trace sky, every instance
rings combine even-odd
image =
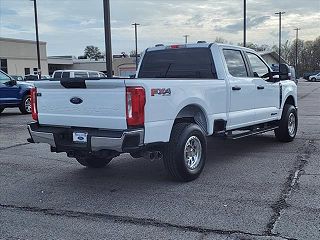
[[[236,44],[243,41],[243,0],[110,0],[111,8],[112,42],[113,53],[129,52],[135,48],[134,35],[134,28],[131,24],[135,22],[141,24],[138,29],[139,51],[143,51],[146,48],[161,43],[166,45],[184,43],[184,35],[189,35],[189,42],[196,42],[201,39],[210,42],[214,41],[217,37],[221,37],[232,43]],[[46,41],[48,56],[61,55],[72,55],[76,56],[83,55],[84,48],[88,45],[98,46],[104,52],[104,35],[103,0],[37,0],[38,6],[39,36],[41,41]],[[273,13],[281,11],[286,12],[283,18],[283,41],[294,40],[295,36],[294,28],[301,27],[300,38],[304,40],[313,40],[320,35],[320,0],[247,0],[247,10],[248,20],[247,41],[259,44],[266,44],[271,45],[278,44],[278,17]],[[0,0],[0,37],[34,40],[35,36],[33,2],[29,0]]]

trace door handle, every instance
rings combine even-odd
[[[258,91],[259,90],[262,90],[266,88],[263,86],[257,86]]]
[[[232,87],[233,92],[234,91],[238,91],[241,90],[241,87],[237,86],[236,86]]]

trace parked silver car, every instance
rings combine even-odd
[[[308,81],[313,81],[311,82],[320,81],[320,73],[318,73],[318,74],[310,76]]]

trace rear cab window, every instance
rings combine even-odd
[[[216,73],[211,50],[210,48],[180,48],[176,49],[170,49],[151,51],[145,53],[140,69],[138,76],[138,78],[164,78],[205,79],[217,79],[217,75]]]

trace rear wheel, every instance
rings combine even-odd
[[[112,158],[107,158],[89,157],[76,157],[76,160],[82,165],[89,168],[103,168],[105,167],[111,162]]]
[[[194,180],[199,177],[204,167],[206,158],[206,152],[207,146],[206,137],[202,129],[198,125],[189,123],[179,123],[174,125],[173,129],[171,134],[170,141],[165,148],[163,158],[164,164],[169,174],[176,180],[186,182]]]
[[[0,107],[0,115],[4,110],[5,108]]]
[[[19,107],[20,110],[22,114],[30,114],[31,112],[31,99],[30,95],[25,95],[23,99],[20,106]]]
[[[282,142],[289,142],[293,141],[296,136],[298,127],[298,117],[296,108],[292,105],[288,104],[286,104],[283,110],[282,117],[279,124],[279,128],[275,130],[275,135],[278,140]]]

